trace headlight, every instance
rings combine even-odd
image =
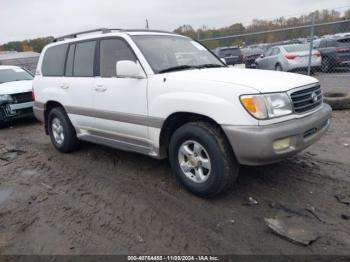
[[[7,101],[12,102],[13,100],[11,96],[9,95],[0,95],[0,101]]]
[[[293,111],[291,103],[289,98],[286,93],[273,93],[269,94],[245,95],[241,96],[240,100],[245,109],[254,117],[260,119],[269,119],[283,116],[291,114]]]

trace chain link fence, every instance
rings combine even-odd
[[[199,41],[206,45],[212,41],[216,41],[220,47],[212,50],[218,56],[225,59],[228,65],[236,67],[240,67],[291,72],[312,75],[318,78],[325,89],[350,89],[350,19],[343,19],[345,20],[323,23],[316,23],[312,22],[308,25],[304,25],[257,32],[251,32],[242,34],[200,39]]]

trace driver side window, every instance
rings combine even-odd
[[[136,62],[137,59],[133,52],[125,41],[121,39],[105,39],[100,41],[100,73],[101,77],[116,77],[116,62],[124,60],[128,60]]]

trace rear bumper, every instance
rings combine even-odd
[[[264,126],[223,126],[224,132],[225,132],[234,151],[239,163],[245,165],[263,165],[278,162],[303,150],[318,140],[326,131],[330,124],[331,113],[332,111],[329,105],[323,104],[319,110],[310,115],[300,119],[295,119],[280,123]],[[274,141],[286,138],[290,139],[290,146],[282,151],[276,151],[273,147]]]
[[[286,71],[290,71],[299,70],[307,69],[308,67],[308,62],[304,63],[287,63],[286,66]],[[311,66],[311,68],[317,68],[321,66],[321,60],[317,61],[312,61]]]
[[[45,108],[43,103],[35,102],[34,104],[33,111],[34,115],[39,121],[44,122],[45,122],[44,112]]]

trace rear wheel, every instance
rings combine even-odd
[[[78,148],[79,142],[77,138],[75,129],[71,123],[68,117],[63,108],[57,107],[52,109],[49,113],[48,118],[48,129],[51,141],[55,148],[59,151],[65,153],[71,152]]]
[[[233,153],[221,129],[212,124],[200,122],[186,124],[175,131],[171,139],[169,149],[169,156],[171,167],[177,178],[184,186],[188,190],[193,193],[202,197],[212,197],[222,192],[226,189],[232,186],[238,175],[238,166]]]

